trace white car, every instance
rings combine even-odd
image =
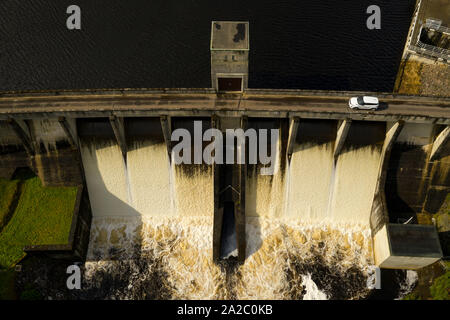
[[[349,101],[349,107],[352,109],[360,109],[375,110],[377,109],[379,105],[379,101],[377,97],[365,96],[360,96],[356,97],[352,97]]]

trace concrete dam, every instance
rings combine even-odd
[[[442,256],[434,226],[417,225],[417,215],[438,210],[448,193],[448,154],[449,118],[441,115],[423,117],[389,113],[348,112],[337,100],[347,101],[342,97],[317,97],[311,92],[291,92],[290,97],[248,92],[248,95],[199,93],[80,93],[60,95],[41,94],[5,96],[0,99],[1,175],[7,178],[19,167],[31,167],[46,185],[83,185],[90,205],[88,217],[80,214],[80,243],[70,251],[83,256],[81,247],[89,242],[86,258],[86,277],[94,277],[101,270],[121,274],[126,263],[129,272],[139,270],[139,258],[147,262],[144,273],[149,274],[165,272],[164,285],[175,297],[196,298],[278,298],[304,296],[298,288],[306,287],[306,298],[333,297],[333,281],[327,286],[314,276],[314,266],[333,268],[335,285],[346,279],[348,285],[340,297],[354,298],[365,295],[365,282],[373,273],[374,267],[414,269],[430,264]],[[194,121],[202,121],[202,133],[212,127],[223,131],[229,128],[280,129],[274,148],[274,175],[260,175],[261,164],[178,164],[173,161],[171,133],[178,128],[185,128],[194,134]],[[324,113],[322,107],[310,109],[306,106],[314,100],[328,103],[335,113]],[[231,226],[233,241],[224,246],[224,235]],[[223,267],[223,260],[241,262],[231,269]],[[135,95],[142,95],[138,109],[129,107],[130,101],[137,101]],[[401,97],[385,97],[400,104]],[[437,102],[448,107],[448,100]]]
[[[213,21],[211,45],[211,89],[97,90],[46,92],[4,93],[0,95],[0,177],[10,179],[17,168],[30,167],[46,186],[80,186],[79,206],[69,246],[26,247],[26,252],[83,262],[83,276],[90,289],[100,289],[102,298],[257,299],[354,299],[365,297],[371,292],[367,285],[376,275],[376,267],[391,269],[419,269],[438,261],[443,254],[435,226],[421,223],[422,216],[435,213],[442,207],[450,188],[450,99],[376,93],[382,103],[378,111],[348,110],[348,97],[365,94],[359,92],[248,89],[248,28],[242,28],[243,44],[226,42],[231,28],[224,24],[218,29]],[[173,134],[179,129],[187,130],[194,139],[188,142],[191,150],[200,149],[201,155],[209,144],[205,139],[206,131],[213,128],[224,134],[231,129],[263,131],[279,130],[275,140],[259,141],[257,150],[260,156],[262,148],[274,161],[270,163],[176,163],[177,152]],[[234,150],[223,145],[223,154],[233,159],[250,159],[251,139],[233,140]],[[273,174],[260,174],[269,166],[273,166]],[[196,137],[200,137],[200,146],[195,144]]]

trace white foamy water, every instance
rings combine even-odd
[[[93,222],[90,246],[85,276],[87,283],[96,283],[101,286],[102,270],[119,278],[124,276],[124,270],[131,274],[126,279],[125,290],[108,291],[106,298],[126,298],[133,295],[133,288],[139,288],[141,283],[156,273],[163,275],[160,280],[172,299],[288,299],[292,298],[323,299],[333,295],[333,286],[345,288],[346,298],[357,298],[367,293],[365,288],[366,278],[370,271],[367,266],[371,264],[370,243],[370,230],[340,230],[327,227],[317,228],[280,220],[253,218],[247,224],[247,259],[243,265],[222,267],[212,262],[212,226],[213,222],[211,217],[196,217],[150,218],[146,217],[142,220],[133,218],[95,218]],[[321,289],[311,277],[317,269],[322,273],[324,268],[335,277],[326,280],[328,285]],[[356,274],[355,279],[344,283],[338,282],[352,273]],[[140,263],[147,265],[146,270],[139,270]]]
[[[126,163],[117,145],[111,143],[100,146],[82,145],[82,154],[93,214],[91,239],[85,275],[92,288],[102,287],[102,282],[112,277],[117,285],[111,287],[103,283],[104,297],[117,299],[140,298],[228,299],[350,299],[361,298],[367,294],[366,282],[373,272],[372,249],[369,222],[370,212],[380,159],[380,150],[368,147],[343,152],[333,166],[333,143],[318,145],[306,144],[298,147],[285,171],[281,170],[281,148],[278,142],[277,170],[274,176],[254,176],[246,181],[246,230],[247,250],[245,264],[239,265],[229,262],[218,265],[212,261],[213,200],[213,170],[194,166],[187,168],[170,165],[165,145],[142,142],[129,150]]]
[[[288,188],[287,208],[286,215],[293,218],[297,218],[304,222],[315,223],[331,222],[331,216],[327,216],[328,210],[327,206],[329,201],[334,157],[333,156],[333,143],[319,145],[305,144],[298,147],[292,156],[289,173],[290,174]]]
[[[302,284],[305,288],[306,293],[303,298],[303,300],[327,300],[327,296],[324,292],[320,291],[315,283],[311,278],[311,274],[308,274],[303,277],[303,281]]]
[[[407,294],[411,293],[418,281],[418,274],[416,271],[412,270],[407,270],[406,272],[406,276],[405,281],[400,283],[400,293],[396,300],[400,300],[404,298]]]
[[[285,185],[283,177],[283,173],[280,169],[281,161],[281,138],[279,138],[277,144],[274,168],[274,175],[260,175],[260,167],[253,166],[249,167],[254,169],[248,177],[246,183],[246,202],[245,204],[246,216],[251,217],[256,217],[277,218],[282,216],[285,207],[284,202]]]
[[[138,213],[133,210],[129,203],[130,197],[128,186],[124,160],[122,154],[118,145],[110,141],[99,144],[84,143],[82,139],[80,143],[80,148],[92,210],[93,216],[138,216]]]
[[[333,195],[331,206],[331,215],[330,219],[341,224],[353,224],[368,225],[370,217],[371,209],[378,176],[380,161],[381,149],[369,147],[360,148],[344,152],[339,155],[336,165]]]
[[[141,142],[135,142],[134,146],[127,154],[127,162],[130,179],[130,187],[132,196],[134,200],[133,208],[142,216],[165,216],[174,214],[172,205],[172,195],[170,184],[170,170],[166,144],[148,144]]]

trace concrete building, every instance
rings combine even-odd
[[[439,239],[434,226],[401,224],[387,224],[374,236],[374,244],[375,262],[380,268],[397,269],[419,269],[435,262],[442,258],[442,251],[439,243]]]
[[[221,92],[229,91],[240,92],[248,88],[248,75],[249,49],[249,22],[213,21],[211,27],[211,42],[210,46],[211,54],[211,77],[212,87]]]

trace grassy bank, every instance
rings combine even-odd
[[[77,191],[77,187],[43,187],[39,178],[35,176],[28,175],[17,178],[21,183],[21,192],[11,218],[0,233],[0,268],[8,268],[14,265],[24,257],[23,247],[29,245],[38,245],[67,244],[70,230]],[[8,203],[11,204],[11,195],[14,189],[14,181],[7,182],[2,181],[3,189],[0,189],[0,200],[1,208],[7,208],[0,212],[8,212]]]
[[[12,208],[15,196],[19,186],[19,180],[15,180],[9,181],[5,179],[0,179],[0,232],[7,223],[10,217],[11,211],[15,208]]]
[[[11,269],[9,270],[0,270],[0,300],[13,300],[17,298],[15,290],[15,272]]]

